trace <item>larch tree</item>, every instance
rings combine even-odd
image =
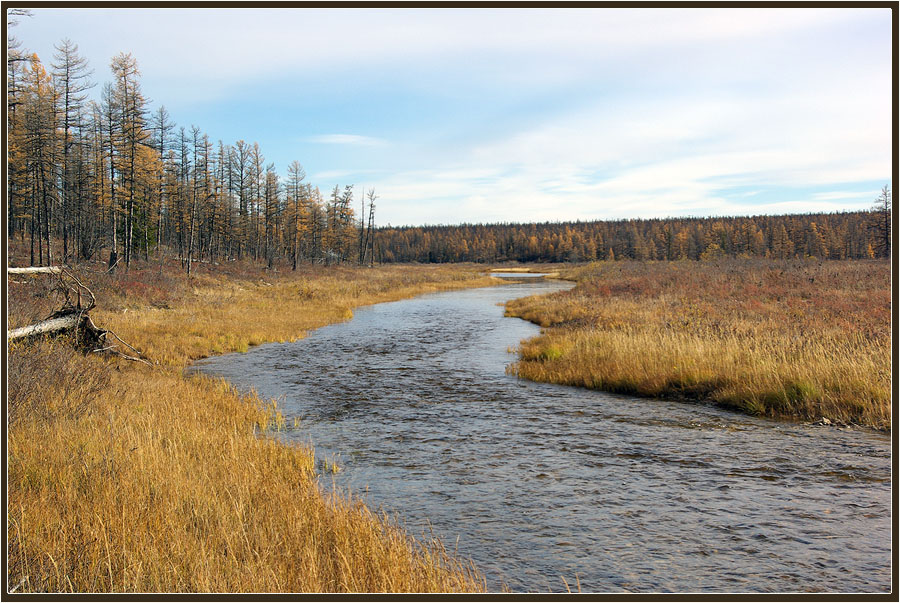
[[[302,202],[304,187],[303,182],[306,176],[305,170],[297,160],[291,162],[288,168],[287,193],[287,200],[290,208],[289,219],[291,227],[289,233],[291,240],[291,252],[292,270],[296,270],[300,251],[300,241],[304,224],[304,208]]]
[[[375,192],[375,188],[371,188],[368,193],[369,208],[363,256],[363,263],[365,263],[366,255],[368,252],[369,266],[374,266],[375,246],[375,201],[378,197]]]
[[[238,140],[235,144],[235,148],[232,159],[231,167],[234,183],[237,188],[238,202],[239,203],[237,233],[237,257],[241,258],[244,252],[250,254],[250,247],[248,243],[250,230],[249,225],[249,202],[250,164],[251,150],[248,144],[242,140]]]
[[[354,211],[352,206],[353,200],[353,185],[346,185],[342,194],[338,197],[335,217],[336,229],[335,235],[336,249],[338,256],[338,261],[342,262],[351,257],[356,235],[354,223]]]
[[[325,247],[324,238],[324,234],[327,230],[327,214],[320,189],[317,185],[314,189],[311,183],[307,183],[307,197],[309,201],[309,239],[310,255],[316,263],[323,260]]]
[[[129,53],[120,53],[113,58],[110,65],[115,81],[113,90],[120,115],[120,132],[118,153],[120,160],[120,175],[124,199],[124,216],[125,220],[124,247],[126,270],[130,265],[132,257],[134,221],[136,197],[136,166],[139,147],[146,144],[149,138],[149,133],[146,127],[146,101],[140,89],[139,78],[140,74],[136,59]]]
[[[160,164],[164,166],[171,143],[172,135],[175,125],[163,104],[153,114],[151,121],[152,143],[158,155]],[[161,255],[161,248],[163,228],[163,221],[166,210],[167,179],[161,175],[157,192],[156,241],[156,253]]]
[[[870,228],[874,231],[875,239],[874,250],[882,257],[890,257],[891,239],[891,218],[892,214],[891,207],[892,202],[890,189],[889,185],[885,185],[882,189],[872,209],[873,217]]]
[[[78,194],[77,180],[76,175],[78,171],[72,160],[76,153],[74,146],[78,140],[73,132],[81,126],[81,115],[87,96],[87,91],[94,85],[89,79],[92,72],[89,68],[87,60],[78,54],[78,46],[68,39],[64,39],[55,47],[56,51],[52,65],[52,76],[59,95],[59,125],[62,137],[61,146],[61,160],[59,186],[63,242],[63,260],[67,261],[69,257],[70,217],[80,213],[83,200]]]
[[[22,9],[8,9],[7,14],[7,85],[6,89],[7,109],[6,120],[7,134],[7,220],[8,234],[11,239],[17,232],[24,239],[28,217],[28,200],[29,177],[26,167],[27,155],[25,144],[24,112],[22,107],[26,93],[25,86],[25,72],[32,58],[21,49],[21,42],[8,31],[18,24],[18,17],[31,15]]]
[[[263,194],[264,216],[264,254],[268,268],[274,267],[275,251],[279,232],[278,228],[280,217],[279,190],[280,182],[274,164],[269,164],[266,168],[264,179]]]
[[[824,238],[820,232],[816,222],[810,222],[808,226],[805,249],[808,256],[820,258],[825,258],[828,254],[827,246]]]
[[[56,196],[58,142],[56,127],[57,94],[49,75],[35,53],[25,72],[24,126],[25,168],[31,179],[30,194],[30,216],[32,241],[31,246],[31,260],[34,265],[34,247],[36,234],[38,250],[38,262],[42,264],[45,258],[49,266],[53,260],[51,227]],[[43,251],[46,244],[46,255]]]
[[[215,208],[218,226],[216,233],[217,236],[214,249],[214,255],[224,254],[227,259],[230,255],[229,248],[231,234],[232,216],[232,203],[229,165],[232,149],[220,140],[218,144],[216,167],[215,190],[217,202]]]
[[[153,216],[158,215],[157,205],[159,198],[158,192],[162,186],[164,170],[164,166],[155,150],[147,146],[140,146],[137,150],[135,161],[135,198],[140,201],[135,204],[133,226],[133,242],[136,253],[142,250],[145,261],[149,261],[151,234],[154,230]]]
[[[322,242],[324,251],[326,255],[326,262],[331,263],[332,258],[337,255],[338,239],[337,235],[338,229],[338,225],[339,207],[341,202],[340,187],[337,183],[332,190],[325,209],[326,219],[326,227],[323,233]]]
[[[101,97],[100,115],[101,119],[100,149],[104,156],[105,168],[108,172],[109,177],[104,186],[104,190],[109,190],[108,203],[111,226],[109,230],[111,246],[108,265],[110,271],[115,271],[119,261],[118,250],[119,228],[119,214],[117,188],[117,177],[120,163],[115,149],[121,146],[120,116],[117,100],[112,85],[108,83],[103,86]]]
[[[253,229],[253,251],[254,259],[259,260],[261,248],[261,230],[260,225],[261,219],[262,192],[265,176],[265,158],[258,144],[255,141],[250,150],[250,182],[252,189],[251,199],[252,207]]]
[[[794,245],[789,236],[785,228],[784,224],[778,224],[774,231],[771,244],[771,256],[777,259],[786,259],[794,256]]]
[[[197,126],[192,126],[191,131],[192,153],[192,161],[193,171],[190,178],[189,207],[189,232],[187,246],[187,253],[185,258],[187,274],[191,274],[192,269],[195,235],[198,231],[198,224],[200,217],[201,204],[206,202],[209,191],[209,144],[207,136],[203,134]]]

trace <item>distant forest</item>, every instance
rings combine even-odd
[[[102,86],[98,101],[88,99],[92,71],[71,40],[62,40],[48,68],[10,37],[7,61],[7,236],[29,249],[31,265],[70,263],[102,256],[114,267],[176,254],[189,273],[193,262],[249,258],[269,264],[311,262],[315,263],[434,262],[564,262],[600,259],[703,259],[721,256],[851,258],[888,256],[890,252],[890,190],[886,186],[870,212],[736,218],[683,218],[584,222],[375,228],[375,190],[354,192],[352,185],[335,185],[326,196],[307,180],[301,163],[293,161],[282,179],[255,142],[214,143],[197,127],[177,127],[163,105],[152,111],[141,89],[137,60],[121,52],[110,61],[111,81]]]
[[[599,259],[671,260],[686,259],[713,259],[719,257],[769,257],[773,258],[814,257],[825,259],[848,259],[886,257],[890,255],[890,190],[885,186],[873,210],[868,212],[717,218],[684,218],[552,223],[408,227],[378,229],[377,238],[380,258],[386,262],[575,262]]]

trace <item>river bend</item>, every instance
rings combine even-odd
[[[563,579],[587,592],[882,592],[890,590],[890,437],[865,431],[765,421],[706,406],[635,398],[519,380],[505,374],[505,366],[516,359],[507,349],[540,331],[534,324],[503,316],[503,301],[569,286],[549,280],[435,294],[358,309],[352,321],[320,328],[298,342],[266,345],[196,363],[195,370],[224,377],[237,386],[277,400],[290,425],[281,437],[314,445],[318,457],[336,461],[342,471],[321,477],[322,485],[348,490],[399,518],[412,535],[433,530],[448,547],[475,561],[493,590],[507,584],[514,591],[565,591]]]

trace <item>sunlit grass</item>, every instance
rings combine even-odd
[[[266,275],[263,279],[231,278],[225,281],[213,275],[194,279],[189,290],[172,307],[159,307],[126,298],[112,310],[98,309],[95,322],[111,329],[160,364],[179,366],[188,361],[213,354],[246,351],[249,347],[267,342],[293,341],[304,336],[311,329],[352,318],[354,308],[361,305],[397,300],[418,294],[468,286],[487,286],[495,282],[479,275],[481,269],[474,266],[467,269],[427,266],[389,266],[366,270],[343,267],[330,267],[299,274]]]
[[[890,308],[889,265],[885,262],[767,262],[760,259],[717,263],[596,263],[569,273],[579,284],[575,289],[554,295],[510,301],[507,312],[542,325],[545,333],[520,345],[520,361],[510,370],[523,378],[643,396],[707,400],[754,415],[805,420],[827,419],[879,428],[891,428]]]
[[[206,274],[190,280],[172,273],[154,276],[154,270],[94,279],[100,307],[92,314],[96,323],[113,330],[159,365],[152,366],[77,354],[62,340],[9,349],[8,511],[8,584],[18,592],[384,592],[447,592],[484,590],[484,581],[473,567],[446,553],[439,541],[415,542],[391,521],[372,512],[359,501],[324,493],[318,486],[316,460],[310,448],[283,445],[271,435],[286,424],[275,403],[240,395],[221,380],[182,374],[190,360],[215,353],[244,350],[261,342],[294,340],[315,327],[350,317],[355,306],[409,296],[416,293],[489,283],[473,268],[395,267],[375,270],[333,268],[282,275],[243,273],[224,277]],[[144,296],[120,282],[125,279],[146,283]],[[169,287],[153,286],[163,278]]]

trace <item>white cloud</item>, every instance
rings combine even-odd
[[[381,146],[386,144],[386,141],[378,138],[360,135],[346,134],[326,134],[307,137],[306,140],[313,143],[322,144],[348,145],[361,146]]]
[[[565,56],[568,66],[591,64],[599,60],[617,61],[646,51],[723,43],[758,44],[775,38],[865,18],[873,11],[844,9],[711,9],[566,9],[562,10],[360,9],[153,9],[143,8],[91,9],[34,9],[34,19],[24,19],[19,27],[25,40],[46,29],[55,31],[53,42],[67,35],[84,47],[98,51],[106,63],[117,51],[132,51],[146,71],[165,74],[175,80],[219,84],[226,81],[246,85],[249,79],[314,74],[352,67],[359,69],[390,63],[433,65],[451,58],[477,57],[481,63],[501,56]],[[519,62],[519,68],[527,67],[530,61]]]
[[[294,94],[321,95],[334,114],[302,117],[327,133],[296,139],[290,153],[308,152],[313,181],[362,178],[380,192],[380,221],[399,223],[577,219],[802,211],[856,206],[854,192],[889,177],[892,169],[890,11],[866,9],[637,9],[443,10],[39,9],[14,32],[29,47],[36,32],[57,41],[67,35],[100,60],[91,59],[101,81],[110,56],[125,48],[133,53],[165,104],[174,93],[201,105],[216,97],[292,99]],[[401,132],[357,121],[352,98],[367,99],[368,85],[381,86],[384,113],[411,106]],[[415,123],[419,103],[476,98],[487,111],[476,120]],[[807,199],[767,202],[768,195],[728,194],[728,187],[822,189]],[[546,105],[517,117],[508,109],[535,99]],[[286,115],[261,115],[258,107],[248,105],[245,114],[284,121]],[[437,130],[453,142],[435,141]],[[378,132],[380,138],[346,132]],[[493,130],[492,115],[505,124]],[[583,96],[568,104],[567,93]],[[269,128],[276,138],[284,125]]]
[[[375,175],[382,174],[381,170],[367,169],[335,169],[316,172],[310,176],[310,181],[314,182],[345,181],[352,180],[361,176]]]
[[[809,199],[768,203],[743,192],[731,197],[726,191],[732,187],[797,188],[844,186],[848,183],[877,181],[891,175],[890,129],[878,127],[880,119],[889,122],[889,111],[863,100],[842,112],[822,100],[816,107],[798,99],[782,111],[770,102],[769,111],[756,99],[677,104],[662,99],[656,107],[646,103],[629,107],[603,107],[553,120],[502,140],[493,141],[459,153],[466,161],[394,176],[374,183],[385,194],[383,205],[393,223],[449,223],[470,220],[542,220],[754,214],[796,211],[831,211],[868,206],[852,195],[820,194]]]
[[[811,196],[817,201],[831,201],[850,200],[860,202],[864,202],[872,204],[881,189],[875,189],[860,191],[833,191],[816,193]]]

